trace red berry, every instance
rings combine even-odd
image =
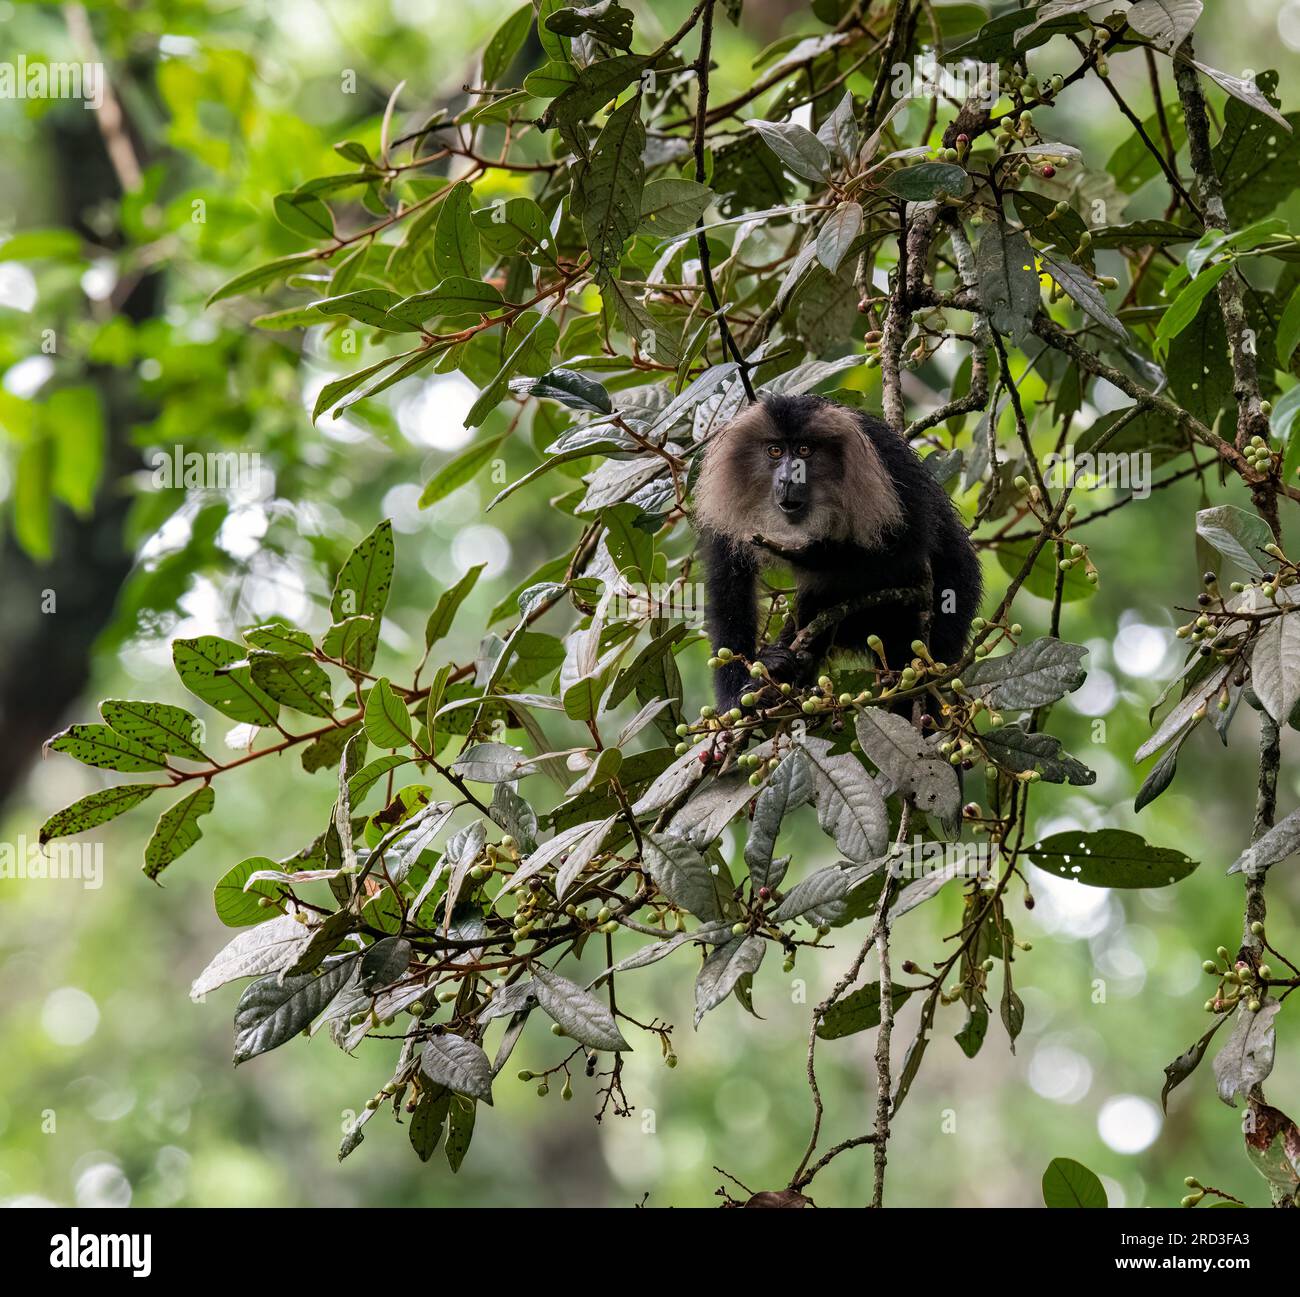
[[[1050,164],[1045,164],[1041,169],[1040,175],[1044,178],[1049,179],[1055,175],[1055,168]]]

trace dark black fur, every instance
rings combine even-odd
[[[882,421],[854,410],[893,483],[903,510],[901,522],[887,531],[875,547],[865,548],[851,541],[816,540],[799,549],[798,560],[791,563],[797,582],[796,608],[776,644],[767,646],[759,656],[775,679],[805,686],[816,679],[825,657],[836,649],[867,653],[868,636],[879,635],[889,668],[899,670],[912,659],[911,641],[923,637],[936,660],[954,664],[963,653],[982,595],[980,563],[954,505],[913,450]],[[761,567],[781,560],[703,529],[699,536],[708,571],[708,625],[713,649],[724,646],[753,660],[757,646],[756,582]],[[922,586],[928,578],[932,581],[933,599],[929,630],[923,633],[922,608],[897,603],[848,617],[813,645],[808,663],[798,664],[788,647],[795,634],[823,609],[879,590]],[[805,427],[828,403],[816,396],[768,397],[765,403],[778,430],[794,445]],[[743,664],[732,661],[715,672],[715,694],[720,711],[738,706],[740,696],[755,686]],[[810,477],[814,491],[827,486]],[[833,465],[822,464],[816,472],[833,471]]]

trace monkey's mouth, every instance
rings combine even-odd
[[[786,519],[794,521],[798,520],[808,513],[808,506],[806,502],[786,501],[777,500],[776,505]]]

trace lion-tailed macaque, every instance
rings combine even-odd
[[[900,436],[873,417],[816,396],[768,396],[739,415],[709,443],[695,492],[694,519],[708,570],[708,624],[715,653],[720,647],[764,665],[773,680],[803,686],[815,680],[821,663],[832,650],[869,651],[868,638],[880,637],[880,656],[893,672],[911,662],[913,641],[923,639],[935,660],[954,664],[962,654],[981,598],[981,568],[963,523],[944,490]],[[776,642],[758,649],[757,577],[763,567],[787,564],[796,576],[797,598]],[[732,659],[714,673],[718,710],[733,709],[754,684],[743,661]],[[821,613],[848,604],[847,612],[796,653],[791,647],[797,633]],[[900,596],[870,605],[868,596],[886,589]]]

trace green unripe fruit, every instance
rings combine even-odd
[[[1013,636],[1020,636],[1023,632],[1022,624],[1016,623],[1011,625],[1010,632]]]
[[[1258,976],[1264,980],[1268,980],[1271,976],[1271,967],[1266,964],[1261,964],[1258,969]]]
[[[611,934],[617,931],[619,926],[617,920],[612,919],[600,926],[600,931],[606,934]]]
[[[1257,999],[1252,999],[1248,1002],[1247,1007],[1248,1011],[1252,1013],[1258,1013],[1262,1007],[1261,1002]]]
[[[699,715],[705,719],[713,719],[716,715],[716,709],[712,706],[707,704],[700,707]]]
[[[537,1095],[540,1097],[546,1097],[549,1093],[549,1085],[544,1082],[537,1087]]]
[[[724,663],[731,661],[735,654],[727,647],[720,647],[717,651],[717,657]]]
[[[742,936],[747,930],[746,924],[742,922],[738,922],[733,925],[731,929],[733,936]]]
[[[802,711],[806,714],[814,714],[819,711],[819,702],[815,699],[807,699],[802,704]]]
[[[763,679],[765,676],[765,670],[761,664],[755,663],[750,669],[749,673],[752,679]]]
[[[597,914],[597,923],[603,923],[608,921],[611,916],[611,910],[603,905]]]
[[[1012,480],[1017,489],[1023,492],[1028,490],[1030,484],[1027,478],[1022,475],[1018,475]]]
[[[558,1023],[551,1023],[551,1034],[558,1037],[562,1037],[566,1034],[564,1028]]]
[[[270,908],[274,903],[270,897],[262,896],[257,899],[257,904],[259,908]]]
[[[787,958],[783,963],[783,970],[785,973],[789,973],[793,971],[795,967],[794,960]]]
[[[685,755],[689,750],[690,745],[685,742],[681,742],[676,744],[674,749],[675,755],[680,756]]]
[[[853,704],[853,696],[849,693],[845,692],[840,694],[838,698],[839,706],[847,707]]]
[[[883,647],[883,643],[878,635],[873,634],[868,637],[867,642],[869,648],[874,652],[878,653],[882,651]]]
[[[823,924],[817,926],[817,934],[822,937],[829,935],[831,930],[829,925]]]
[[[1208,973],[1217,973],[1220,967],[1211,959],[1207,959],[1201,966],[1202,971]]]
[[[359,1012],[351,1015],[350,1021],[352,1026],[358,1026],[367,1021],[370,1016],[368,1012]]]
[[[438,992],[437,999],[440,1003],[449,1003],[457,998],[458,992],[457,988],[447,988]]]
[[[1181,1206],[1185,1208],[1190,1208],[1195,1206],[1200,1200],[1201,1195],[1195,1194],[1185,1196],[1181,1200]]]
[[[684,722],[675,726],[675,734],[680,738],[685,738],[689,733],[689,728]]]
[[[670,1068],[675,1068],[678,1063],[678,1059],[675,1053],[670,1052],[665,1057],[664,1061],[666,1066]]]
[[[1216,1004],[1214,1000],[1207,1000],[1203,1007],[1205,1012],[1216,1012]]]
[[[965,687],[963,681],[959,678],[955,678],[950,682],[950,686],[953,691],[959,693],[963,691]]]
[[[757,702],[757,695],[751,692],[742,695],[740,701],[743,707],[753,707]]]
[[[1092,235],[1087,229],[1080,234],[1077,247],[1081,250],[1089,248],[1092,242]]]
[[[519,1071],[517,1074],[517,1079],[522,1082],[527,1082],[534,1079],[534,1073],[530,1070],[525,1069]]]
[[[1264,924],[1259,921],[1253,921],[1250,926],[1250,932],[1256,936],[1263,936],[1265,929]]]
[[[717,670],[722,664],[721,659],[715,656],[711,656],[708,660],[707,664],[710,670]]]
[[[759,787],[763,781],[762,773],[754,773],[749,776],[748,783],[753,787]]]
[[[1222,945],[1217,948],[1216,953],[1221,960],[1227,960],[1229,957],[1229,951]]]
[[[366,1109],[373,1111],[380,1106],[380,1101],[376,1098],[373,1097],[366,1100],[365,1105]]]
[[[780,692],[785,696],[790,696],[792,692],[792,685],[788,682],[780,685]]]

